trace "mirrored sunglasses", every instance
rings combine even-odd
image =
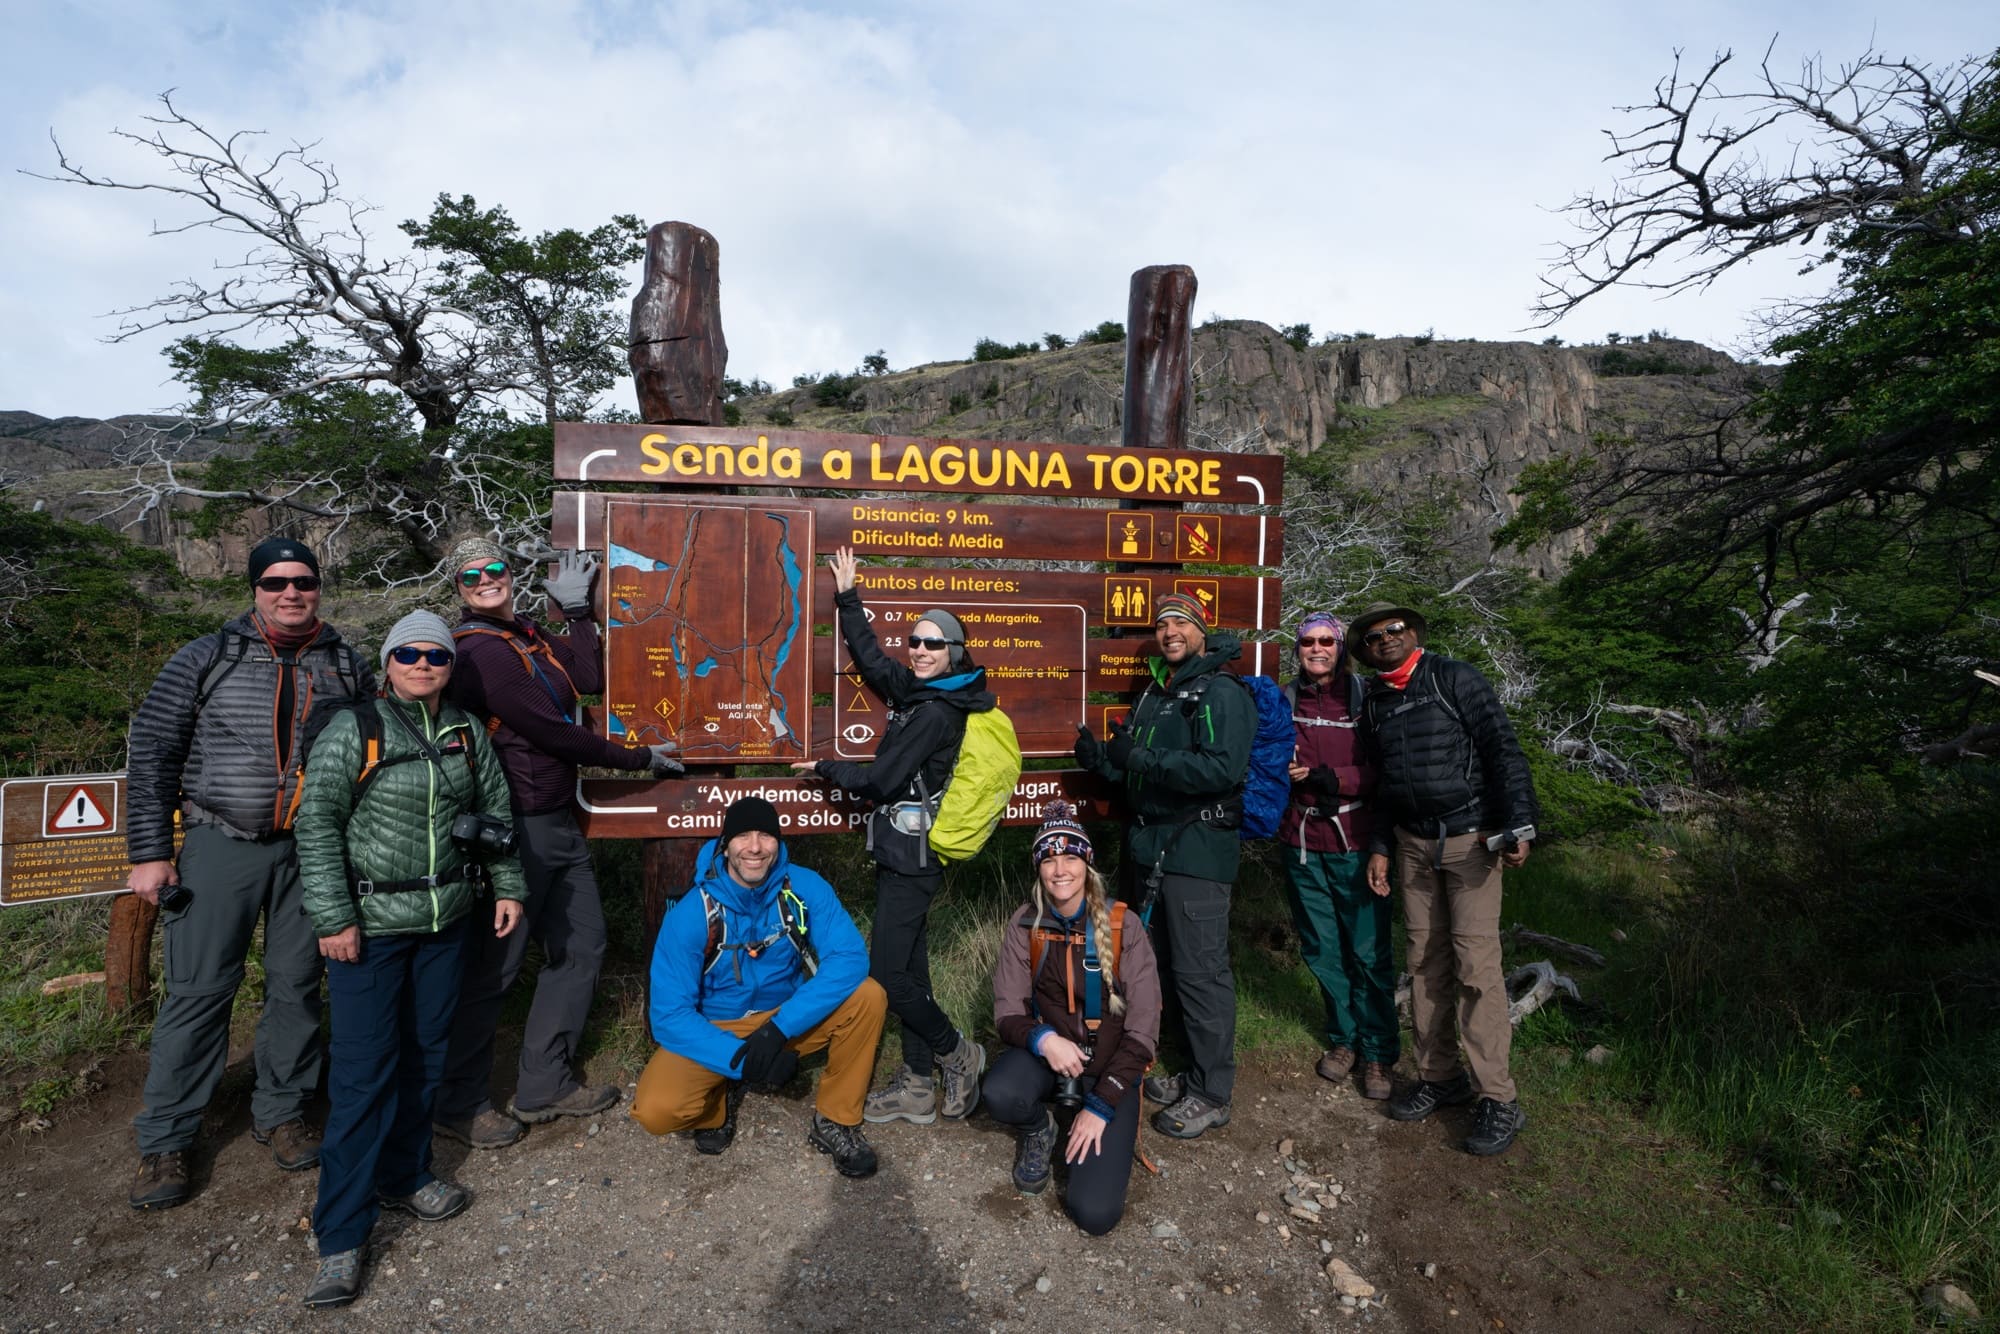
[[[422,649],[412,646],[402,646],[390,650],[390,659],[401,665],[413,666],[421,660],[433,667],[440,668],[449,666],[455,661],[455,652],[442,648]]]
[[[960,642],[948,639],[920,636],[910,636],[909,643],[913,646],[921,647],[933,651],[943,650]]]
[[[460,572],[459,579],[462,585],[467,588],[475,587],[485,578],[490,578],[496,581],[506,578],[509,573],[509,565],[503,561],[494,561],[481,566],[467,569]]]
[[[1381,642],[1389,638],[1403,635],[1409,629],[1404,621],[1394,621],[1371,630],[1362,636],[1362,643],[1371,645]]]
[[[266,593],[281,593],[288,587],[295,588],[302,592],[313,592],[319,590],[321,586],[320,576],[307,574],[299,576],[263,576],[253,581],[254,587]]]

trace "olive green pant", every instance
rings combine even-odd
[[[1305,963],[1319,983],[1325,1005],[1327,1045],[1352,1049],[1361,1061],[1394,1064],[1400,1055],[1399,1030],[1395,1008],[1390,899],[1373,894],[1366,885],[1362,852],[1320,852],[1287,848],[1285,858],[1290,904]]]

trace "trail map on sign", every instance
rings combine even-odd
[[[805,759],[809,738],[813,516],[810,509],[781,503],[751,507],[611,502],[605,519],[608,582],[607,679],[615,693],[605,699],[607,736],[633,746],[675,742],[687,763]]]

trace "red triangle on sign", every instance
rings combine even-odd
[[[50,835],[81,833],[110,828],[111,820],[87,787],[80,785],[72,790],[59,805],[50,809],[45,832]]]

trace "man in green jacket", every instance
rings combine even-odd
[[[1136,699],[1127,721],[1101,743],[1087,728],[1080,729],[1075,755],[1082,765],[1121,785],[1130,817],[1125,852],[1126,895],[1156,936],[1165,994],[1174,999],[1190,1066],[1184,1073],[1146,1078],[1145,1096],[1167,1105],[1152,1119],[1156,1131],[1187,1140],[1228,1122],[1234,1075],[1235,994],[1228,950],[1230,893],[1238,867],[1241,794],[1257,724],[1257,710],[1249,693],[1224,668],[1241,650],[1238,636],[1210,628],[1207,610],[1196,597],[1172,592],[1156,600],[1155,632],[1161,654],[1149,660],[1153,678]]]

